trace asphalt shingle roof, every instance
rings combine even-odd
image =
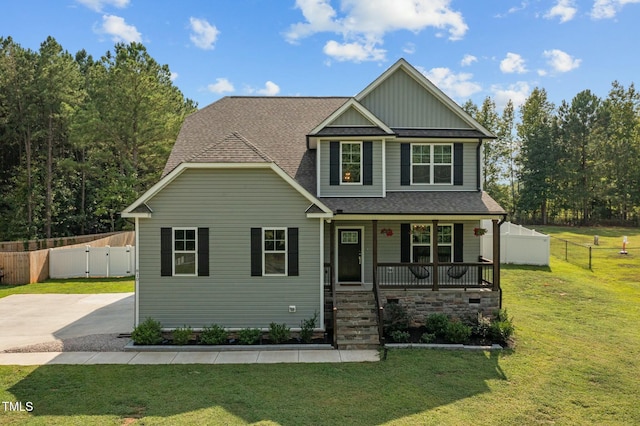
[[[163,172],[163,176],[167,174],[181,163],[188,160],[197,161],[212,160],[215,155],[212,145],[223,143],[226,150],[225,155],[219,154],[227,161],[233,161],[233,152],[229,145],[231,141],[225,144],[223,140],[234,133],[257,148],[305,188],[315,194],[315,151],[307,150],[306,135],[350,98],[346,97],[225,97],[187,117],[182,127]],[[243,148],[237,157],[237,162],[242,162],[246,157],[247,151]]]
[[[385,197],[360,197],[356,198],[336,197],[323,197],[318,199],[335,213],[348,214],[427,214],[450,215],[458,214],[481,215],[499,215],[506,214],[505,210],[485,192],[473,191],[406,191],[404,192],[388,192]]]

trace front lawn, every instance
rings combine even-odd
[[[19,285],[0,285],[0,298],[15,294],[44,294],[48,293],[71,294],[121,293],[134,291],[134,281],[132,277],[126,277],[122,278],[102,278],[80,279],[67,279],[49,280],[42,283],[38,283]]]
[[[503,271],[504,306],[514,319],[516,348],[501,353],[436,350],[389,350],[387,361],[360,364],[85,366],[0,367],[0,401],[32,401],[34,410],[30,413],[3,412],[0,405],[0,423],[31,424],[279,424],[410,425],[423,424],[444,425],[481,424],[519,425],[528,424],[599,424],[616,425],[640,424],[640,332],[640,254],[618,255],[612,250],[600,250],[597,255],[598,266],[591,271],[552,258],[550,268],[506,266]],[[612,241],[622,237],[611,235]]]

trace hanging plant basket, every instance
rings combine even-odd
[[[475,228],[474,229],[474,236],[482,236],[486,234],[488,229],[477,227]]]
[[[389,228],[383,228],[380,233],[386,235],[388,237],[392,236],[393,234],[393,230]]]

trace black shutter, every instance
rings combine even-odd
[[[453,168],[453,175],[454,173],[453,179],[454,185],[458,186],[463,185],[463,143],[454,143]]]
[[[403,186],[407,186],[411,184],[410,180],[411,154],[411,145],[408,143],[402,143],[400,146],[401,153],[400,157],[400,165],[401,171],[400,184]]]
[[[363,155],[362,159],[363,161],[362,167],[363,171],[363,185],[373,185],[373,146],[372,142],[368,141],[363,143]]]
[[[401,246],[401,263],[409,263],[411,260],[411,227],[409,223],[401,223],[401,234],[400,238]]]
[[[455,223],[453,231],[453,262],[463,262],[463,254],[464,232],[464,225],[461,223]]]
[[[173,271],[172,262],[172,228],[161,228],[161,246],[160,244],[161,252],[161,276],[172,276]]]
[[[330,185],[340,185],[340,142],[330,142]]]
[[[261,228],[251,228],[251,247],[250,251],[251,255],[251,276],[262,276],[262,232]]]
[[[198,254],[197,252],[198,260],[198,276],[209,276],[209,228],[198,228],[198,248],[197,246]]]
[[[287,234],[288,242],[288,276],[298,276],[299,274],[298,248],[299,244],[298,232],[298,228],[288,228],[288,236]]]

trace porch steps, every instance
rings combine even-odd
[[[374,349],[380,346],[378,331],[377,311],[373,292],[369,291],[342,291],[336,293],[336,306],[337,344],[339,349]]]

